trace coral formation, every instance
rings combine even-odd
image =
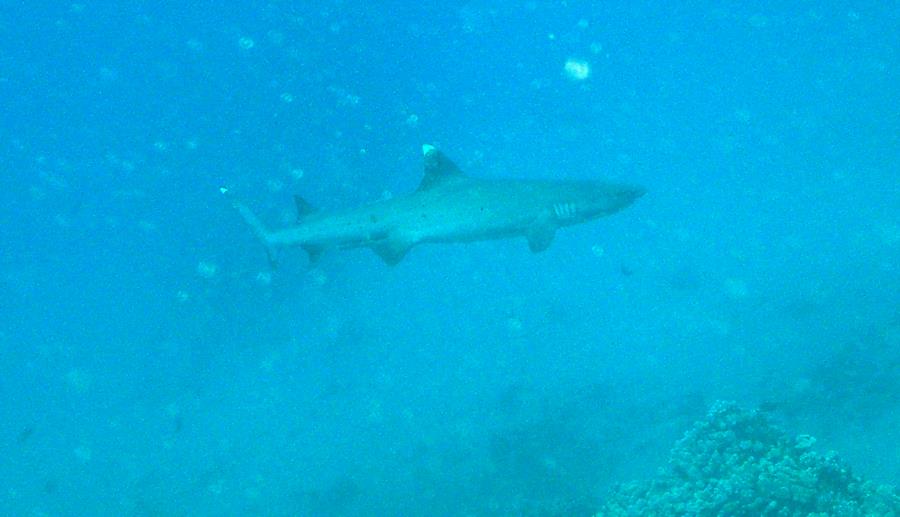
[[[597,516],[657,516],[680,515],[709,516],[717,515],[740,516],[900,516],[900,495],[894,488],[866,481],[852,474],[849,467],[833,452],[820,454],[812,450],[814,439],[806,434],[793,438],[771,423],[765,413],[743,409],[731,402],[720,402],[675,445],[668,464],[653,481],[625,484],[614,489]]]

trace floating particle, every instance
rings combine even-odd
[[[305,173],[303,169],[301,168],[293,168],[290,172],[291,177],[295,180],[299,180],[303,178]]]
[[[205,279],[212,279],[216,274],[218,270],[218,266],[214,263],[201,261],[198,264],[196,268],[198,275]]]
[[[810,435],[802,434],[795,437],[795,449],[803,450],[811,448],[816,442],[816,438]]]
[[[238,44],[240,48],[244,50],[248,50],[252,49],[255,45],[254,41],[251,37],[244,36],[239,39]]]
[[[406,125],[410,127],[415,127],[418,125],[419,119],[418,115],[414,114],[410,114],[406,119]]]
[[[598,258],[603,257],[605,253],[605,251],[603,247],[599,245],[594,245],[591,247],[591,251],[594,256]]]
[[[181,414],[181,410],[177,402],[172,402],[165,407],[165,412],[168,417],[173,418],[177,417]]]
[[[183,303],[187,302],[190,298],[190,294],[183,290],[181,290],[176,293],[176,299],[179,303]]]
[[[283,32],[273,30],[267,33],[267,40],[274,45],[279,46],[283,44],[285,40],[285,36]]]
[[[753,14],[749,19],[749,24],[753,27],[759,29],[764,28],[769,25],[769,20],[765,15],[761,14]]]
[[[142,231],[146,233],[152,233],[158,230],[158,225],[151,221],[144,220],[140,220],[137,224],[138,228]]]
[[[90,389],[91,383],[90,375],[83,371],[78,369],[71,369],[66,375],[66,383],[77,392],[84,393]]]
[[[326,274],[322,271],[318,269],[316,269],[312,271],[311,270],[310,274],[313,284],[319,287],[324,286],[328,282],[328,278]]]
[[[741,299],[746,298],[749,294],[749,289],[745,281],[740,279],[730,278],[725,281],[724,285],[725,291],[731,299]]]
[[[577,26],[578,28],[583,30],[588,28],[589,27],[589,23],[587,19],[582,18],[577,22]]]
[[[507,319],[506,324],[507,330],[509,334],[513,335],[517,335],[522,333],[524,326],[523,321],[518,317],[512,316]]]
[[[198,39],[191,39],[187,40],[186,45],[191,52],[195,53],[200,53],[203,49],[203,45]]]
[[[603,45],[599,42],[592,42],[589,48],[591,53],[596,54],[600,54],[603,50]]]
[[[283,190],[284,186],[283,182],[273,179],[269,179],[266,183],[269,191],[275,193],[279,192]]]
[[[288,103],[292,103],[294,100],[294,96],[287,92],[285,92],[280,95],[280,98],[283,102]]]
[[[92,458],[92,453],[91,449],[83,445],[74,449],[73,453],[78,460],[83,463],[89,462]]]
[[[270,272],[263,271],[257,273],[256,278],[257,283],[264,286],[269,286],[272,282],[272,273]]]
[[[590,65],[586,61],[570,58],[565,63],[564,68],[564,72],[568,78],[574,81],[582,81],[588,78],[590,74]]]

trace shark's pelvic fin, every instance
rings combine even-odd
[[[318,209],[308,202],[305,199],[298,195],[295,195],[294,198],[295,203],[297,212],[297,221],[300,222],[307,216],[318,211]]]
[[[530,250],[535,253],[546,250],[552,242],[555,235],[556,225],[549,221],[536,223],[527,231],[526,236]]]
[[[440,151],[434,147],[428,144],[423,145],[424,165],[424,176],[418,188],[419,191],[430,189],[448,178],[459,177],[463,176],[462,172],[455,163],[448,158]]]
[[[397,265],[404,257],[408,252],[411,247],[408,243],[401,240],[388,238],[371,246],[372,250],[387,264],[391,266]]]

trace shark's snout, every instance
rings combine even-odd
[[[646,189],[642,187],[638,186],[632,186],[628,194],[630,196],[631,202],[641,197],[647,193]]]
[[[616,196],[616,209],[621,209],[626,207],[633,203],[636,200],[641,197],[646,193],[646,189],[640,186],[632,186],[630,185],[621,187]]]

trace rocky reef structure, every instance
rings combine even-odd
[[[656,479],[616,486],[596,516],[799,516],[807,517],[844,516],[900,516],[900,494],[892,487],[864,480],[852,474],[850,468],[833,452],[821,454],[813,450],[815,439],[807,435],[791,437],[772,423],[766,414],[760,411],[743,409],[733,402],[719,402],[674,447],[667,467],[661,469]]]

